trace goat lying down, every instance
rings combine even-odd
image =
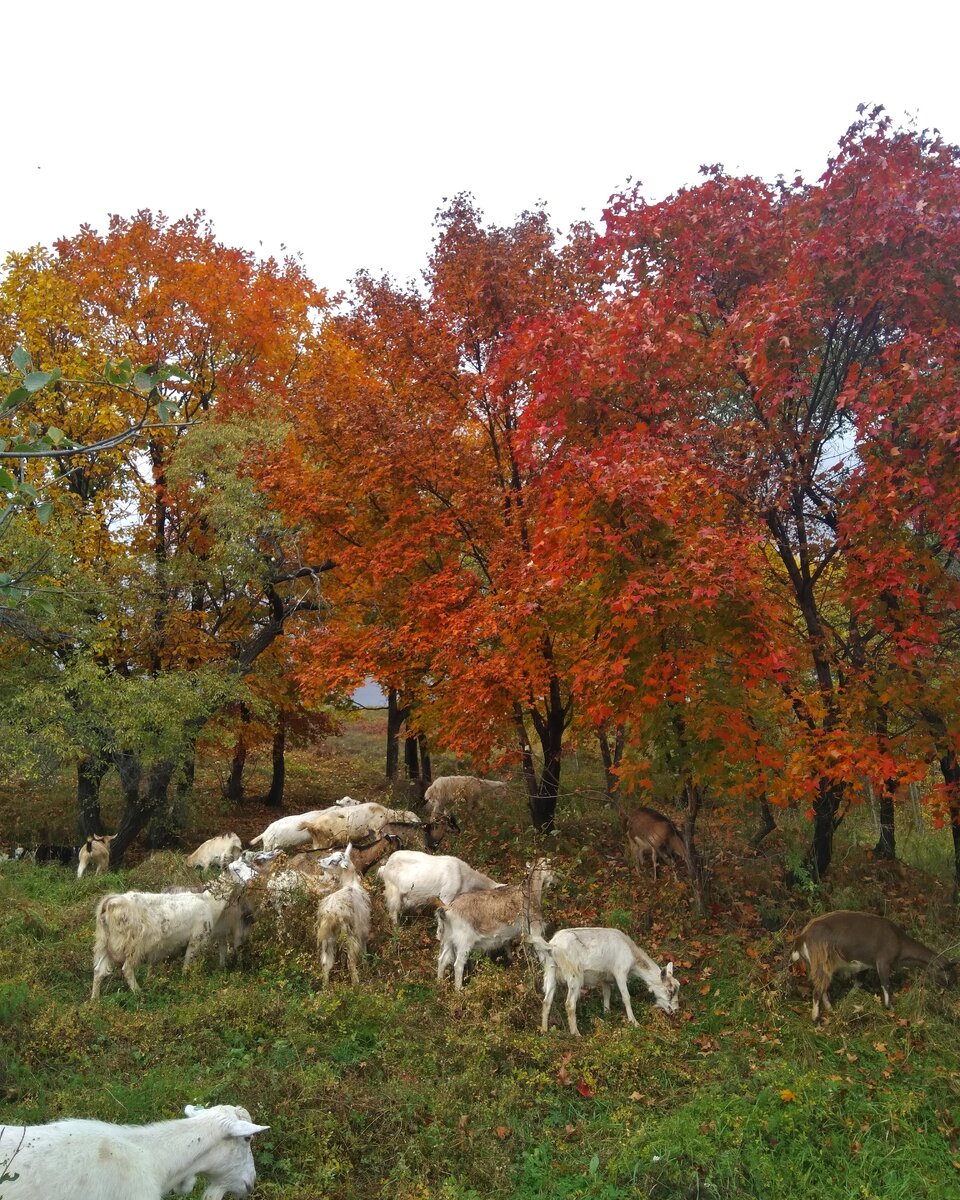
[[[527,938],[539,957],[544,970],[544,994],[541,1021],[541,1030],[547,1033],[558,976],[567,987],[565,1006],[570,1033],[579,1036],[576,1011],[582,987],[599,984],[602,990],[604,1014],[610,1011],[611,983],[616,983],[629,1023],[636,1025],[628,987],[628,978],[632,975],[639,977],[655,997],[656,1006],[672,1016],[679,1009],[679,982],[674,978],[672,961],[662,969],[625,934],[618,929],[599,927],[560,929],[548,943],[535,933]]]
[[[126,1126],[91,1120],[69,1119],[38,1126],[0,1126],[0,1175],[3,1200],[132,1200],[161,1200],[170,1193],[186,1194],[192,1191],[199,1175],[208,1179],[202,1200],[222,1200],[223,1196],[249,1197],[257,1178],[251,1146],[252,1136],[270,1127],[252,1123],[248,1110],[238,1106],[220,1105],[205,1109],[187,1105],[184,1118],[139,1126]]]
[[[820,1024],[823,1009],[830,1012],[829,987],[835,973],[854,973],[874,968],[879,975],[885,1007],[891,1008],[891,973],[901,963],[921,964],[933,970],[938,981],[946,987],[953,979],[954,965],[942,955],[929,949],[887,918],[874,914],[843,910],[838,910],[812,919],[794,940],[791,961],[805,960],[808,965],[813,993],[812,1017],[815,1023]]]

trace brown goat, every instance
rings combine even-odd
[[[942,955],[927,948],[887,918],[874,914],[843,910],[839,910],[810,920],[795,939],[791,955],[792,962],[803,958],[808,965],[813,994],[812,1017],[817,1025],[821,1019],[821,1006],[828,1012],[831,1008],[828,992],[833,976],[839,972],[858,972],[874,968],[879,975],[885,1007],[891,1008],[890,980],[892,971],[902,963],[918,963],[932,968],[939,982],[946,985],[952,981],[954,966]]]
[[[663,814],[654,809],[642,806],[627,814],[625,821],[626,851],[628,859],[632,861],[639,876],[641,866],[648,852],[651,857],[654,881],[656,881],[658,859],[676,864],[677,860],[687,863],[687,852],[683,837],[673,822]]]

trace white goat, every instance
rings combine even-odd
[[[325,860],[325,865],[339,870],[341,887],[320,901],[317,912],[316,935],[323,976],[323,986],[327,986],[335,959],[338,939],[342,940],[345,947],[351,979],[354,985],[359,984],[359,960],[365,954],[371,921],[371,903],[351,860],[349,844],[343,853]]]
[[[499,883],[454,856],[428,854],[420,851],[397,850],[379,867],[377,873],[384,887],[384,899],[391,920],[396,925],[404,911],[425,907],[437,900],[445,906],[463,893],[499,887]]]
[[[437,909],[437,936],[441,943],[437,973],[438,981],[442,981],[449,965],[453,964],[455,989],[462,990],[465,965],[471,952],[476,948],[488,953],[509,945],[525,934],[535,933],[542,936],[543,923],[541,903],[543,887],[552,883],[554,876],[547,859],[528,865],[528,876],[522,885],[505,885],[460,895],[446,907]]]
[[[656,1005],[672,1016],[679,1008],[679,982],[674,978],[672,961],[662,969],[624,933],[617,929],[600,927],[560,929],[548,943],[535,933],[528,939],[540,958],[544,970],[541,1030],[547,1032],[558,976],[565,983],[567,991],[565,1005],[570,1033],[579,1036],[576,1012],[578,998],[583,987],[599,984],[602,990],[604,1013],[610,1012],[611,981],[617,984],[629,1023],[636,1024],[628,988],[628,978],[632,975],[639,976],[655,997]]]
[[[314,819],[303,822],[303,827],[315,848],[343,847],[348,843],[376,835],[386,823],[420,824],[419,818],[413,812],[391,809],[374,802],[342,807],[334,806],[326,810]]]
[[[3,1200],[132,1200],[160,1200],[171,1192],[183,1195],[192,1191],[199,1175],[209,1180],[202,1200],[222,1200],[223,1196],[248,1197],[255,1188],[256,1174],[250,1139],[270,1126],[253,1124],[246,1108],[224,1104],[205,1109],[187,1105],[184,1118],[140,1126],[118,1125],[92,1120],[67,1119],[40,1126],[0,1126],[0,1175]]]
[[[428,806],[428,815],[432,820],[445,812],[450,812],[453,805],[458,804],[474,807],[490,797],[503,795],[510,784],[502,781],[487,780],[476,777],[475,776],[442,776],[433,781],[424,794],[424,801]]]
[[[321,809],[283,817],[271,822],[262,833],[251,840],[250,846],[259,846],[267,852],[310,844],[310,834],[303,829],[303,823],[320,817],[327,809]]]
[[[186,858],[187,865],[202,870],[215,866],[223,868],[240,856],[242,849],[241,839],[233,832],[208,839]]]
[[[99,874],[108,869],[110,856],[110,843],[115,839],[116,835],[94,835],[87,838],[86,842],[79,848],[79,864],[76,878],[82,877],[88,868],[92,866],[92,874]]]
[[[189,892],[172,894],[132,892],[105,895],[97,905],[93,985],[90,999],[97,1000],[104,980],[118,965],[132,992],[140,991],[135,975],[136,967],[143,961],[152,962],[184,953],[184,970],[197,954],[213,939],[220,941],[221,963],[225,963],[227,943],[232,923],[220,924],[234,899],[229,890],[217,896],[208,890],[198,894]]]

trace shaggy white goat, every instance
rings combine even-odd
[[[302,823],[315,848],[344,847],[347,843],[368,838],[377,834],[385,824],[394,822],[415,825],[420,825],[419,819],[413,812],[391,809],[374,802],[342,807],[333,806],[315,818]]]
[[[433,781],[424,794],[424,801],[427,805],[429,818],[434,819],[444,812],[449,812],[454,804],[474,807],[493,795],[503,795],[509,784],[503,781],[487,780],[476,777],[475,776],[442,776]]]
[[[242,849],[241,839],[233,832],[208,839],[186,858],[187,865],[202,870],[215,866],[223,868],[240,856]]]
[[[99,874],[108,869],[110,856],[110,843],[115,839],[116,835],[94,835],[89,837],[79,851],[79,864],[76,878],[82,877],[88,868],[92,867],[92,874]]]
[[[528,876],[522,885],[505,885],[460,895],[446,907],[437,909],[437,936],[441,943],[437,973],[438,981],[442,981],[448,966],[453,964],[455,988],[461,991],[466,963],[473,949],[478,949],[489,953],[509,945],[523,935],[533,932],[542,936],[543,923],[541,903],[543,887],[552,883],[554,876],[547,859],[528,865]]]
[[[424,907],[438,900],[445,906],[461,894],[500,886],[497,881],[476,870],[457,857],[444,855],[433,855],[418,851],[397,850],[379,867],[377,873],[384,887],[385,903],[392,922],[397,924],[403,911]]]
[[[226,1104],[204,1109],[187,1105],[184,1118],[140,1126],[118,1125],[92,1120],[69,1119],[38,1126],[0,1126],[0,1175],[3,1200],[132,1200],[160,1200],[171,1192],[183,1195],[192,1191],[199,1175],[209,1180],[202,1200],[222,1200],[223,1196],[248,1197],[257,1179],[250,1138],[270,1127],[252,1123],[247,1109]]]
[[[339,870],[341,887],[319,902],[316,927],[317,946],[320,955],[324,986],[328,985],[331,971],[335,961],[337,942],[341,939],[345,947],[351,979],[354,985],[359,984],[359,960],[365,954],[371,921],[371,904],[350,857],[350,845],[341,854],[325,860],[326,867]]]
[[[143,961],[152,962],[184,953],[184,970],[194,958],[215,936],[215,930],[234,899],[229,890],[218,896],[208,890],[198,894],[189,892],[169,894],[132,892],[105,895],[97,905],[92,999],[97,1000],[104,979],[118,966],[132,991],[140,991],[135,975],[136,967]],[[221,941],[221,962],[225,962],[226,952],[225,943]]]
[[[674,978],[672,961],[662,969],[624,933],[617,929],[600,927],[560,929],[548,943],[535,933],[528,939],[540,958],[544,971],[541,1029],[547,1032],[558,976],[565,983],[567,990],[565,1005],[570,1033],[579,1036],[576,1012],[578,998],[583,987],[599,984],[602,990],[604,1013],[610,1012],[611,981],[617,984],[629,1023],[637,1024],[633,1013],[628,986],[628,976],[635,975],[642,979],[655,998],[656,1005],[672,1016],[679,1008],[679,982]]]

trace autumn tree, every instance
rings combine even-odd
[[[79,759],[79,785],[85,828],[96,829],[98,784],[111,765],[119,768],[127,802],[114,852],[118,857],[148,819],[161,831],[177,826],[178,802],[167,797],[175,776],[189,784],[196,736],[206,720],[236,693],[236,684],[281,633],[292,613],[316,609],[316,580],[326,564],[305,562],[292,534],[266,512],[242,463],[260,451],[250,424],[244,426],[245,445],[224,425],[209,443],[210,465],[193,464],[192,485],[173,486],[170,463],[190,445],[198,456],[214,415],[255,395],[268,411],[293,384],[323,299],[295,263],[262,262],[220,244],[199,215],[176,222],[142,212],[130,221],[113,218],[106,236],[87,229],[57,245],[56,252],[14,262],[6,280],[6,344],[24,346],[39,371],[65,370],[74,361],[102,358],[178,367],[177,378],[157,380],[157,391],[178,405],[179,424],[156,423],[133,445],[67,465],[60,525],[70,543],[73,587],[82,577],[102,585],[97,599],[52,650],[90,686],[70,689],[79,712],[98,713],[87,725],[88,741]],[[117,391],[91,389],[77,401],[56,382],[42,393],[39,420],[58,425],[72,442],[96,440],[101,419],[111,429],[132,416],[117,409]],[[243,521],[223,497],[245,497]],[[121,711],[109,703],[110,687],[126,697]]]
[[[941,555],[956,552],[956,518],[933,512],[940,485],[955,489],[956,389],[956,290],[947,264],[957,261],[957,152],[936,136],[895,130],[879,111],[853,125],[818,185],[781,181],[775,186],[709,169],[705,182],[656,204],[645,203],[638,189],[617,199],[606,214],[607,232],[599,247],[608,287],[602,303],[575,309],[528,335],[528,369],[537,373],[540,400],[529,416],[528,439],[535,450],[549,431],[560,456],[575,447],[607,454],[611,439],[657,442],[724,502],[722,520],[703,527],[727,529],[730,570],[742,575],[737,590],[765,597],[730,662],[755,663],[759,631],[768,644],[766,692],[781,691],[783,767],[778,799],[809,804],[814,826],[809,865],[819,875],[830,863],[834,831],[864,778],[883,783],[914,768],[898,760],[868,699],[877,672],[852,654],[851,621],[864,615],[864,588],[874,620],[880,606],[896,612],[931,556],[925,523],[934,522]],[[928,623],[922,635],[908,623],[900,630],[915,661],[939,640]],[[628,455],[613,453],[606,468],[611,479],[633,480]],[[723,554],[708,553],[703,564],[724,590]],[[681,631],[704,605],[703,586],[689,595],[691,615],[678,617]],[[614,519],[598,535],[616,548],[619,527]],[[649,455],[639,455],[635,470],[648,471]],[[892,576],[880,567],[892,559],[897,564]],[[663,592],[649,605],[656,619]]]
[[[573,711],[564,631],[550,625],[540,595],[545,582],[530,562],[537,516],[536,494],[519,452],[518,423],[530,396],[524,381],[501,368],[519,324],[576,292],[584,275],[576,241],[560,249],[544,212],[525,213],[510,227],[485,226],[472,200],[461,195],[440,214],[423,290],[361,276],[351,308],[333,328],[310,406],[300,404],[291,419],[297,430],[288,461],[273,475],[278,496],[292,520],[313,526],[338,563],[325,635],[310,644],[303,677],[326,686],[336,642],[354,658],[356,683],[369,673],[385,687],[404,689],[419,729],[435,733],[447,745],[483,760],[511,745],[522,764],[534,825],[550,828],[559,790],[563,739]],[[541,764],[536,765],[530,740],[538,743]]]

